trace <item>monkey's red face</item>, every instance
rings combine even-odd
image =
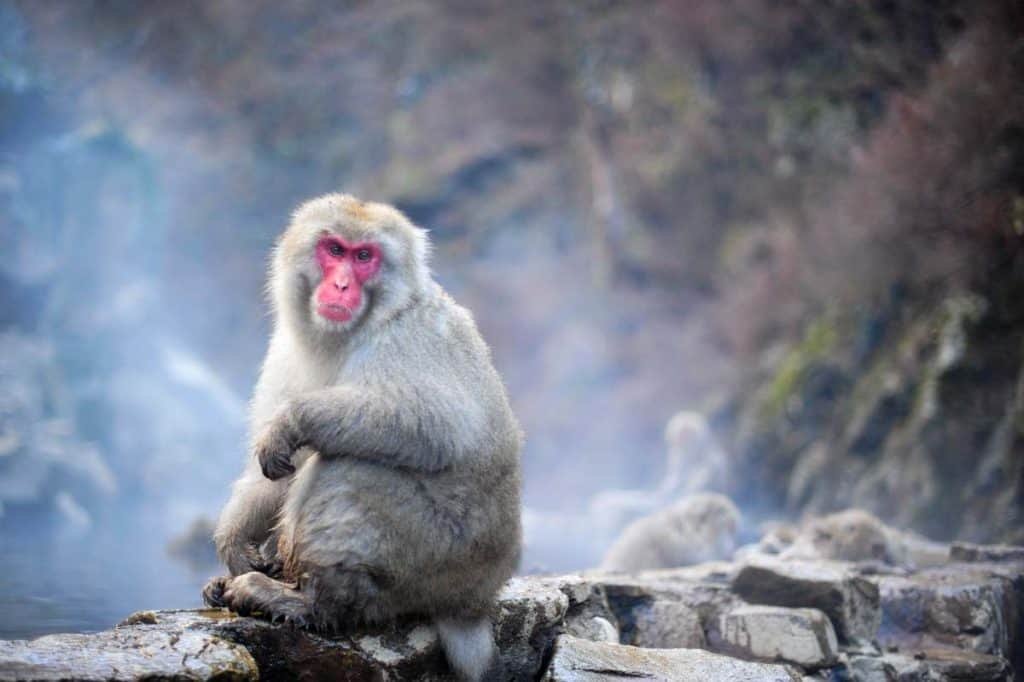
[[[315,252],[322,276],[321,280],[315,291],[315,298],[318,315],[328,320],[341,323],[348,322],[359,312],[363,301],[363,286],[379,271],[381,263],[381,252],[379,246],[370,242],[351,243],[331,234],[319,240]]]

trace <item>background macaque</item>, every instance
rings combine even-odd
[[[684,499],[667,508],[637,520],[627,527],[607,552],[601,564],[602,570],[633,571],[684,566],[708,561],[729,559],[735,550],[737,532],[741,517],[735,505],[725,496],[712,493],[701,493]]]
[[[857,562],[874,562],[907,568],[926,568],[946,564],[949,559],[949,548],[946,544],[932,541],[916,533],[891,527],[866,510],[853,508],[837,512],[818,518],[812,518],[797,526],[780,523],[768,524],[760,541],[737,550],[736,559],[745,560],[760,554],[779,555],[784,558],[801,559],[829,559]]]
[[[914,568],[922,568],[941,565],[948,561],[948,546],[931,541],[915,533],[890,527],[866,510],[852,508],[808,521],[794,540],[792,546],[782,551],[781,556],[789,558],[824,558],[851,561],[875,561],[890,565]]]
[[[666,424],[664,435],[666,450],[665,470],[657,487],[649,490],[607,490],[596,494],[589,503],[589,514],[605,534],[613,539],[630,522],[667,506],[687,495],[720,488],[726,471],[727,457],[715,440],[705,418],[699,413],[685,410],[677,413]]]
[[[520,556],[520,430],[509,406],[503,386],[470,314],[453,302],[428,274],[426,235],[395,209],[334,193],[300,206],[275,250],[270,282],[275,318],[273,334],[252,403],[252,449],[246,468],[220,518],[215,535],[218,552],[232,575],[210,581],[203,593],[209,603],[326,629],[384,620],[406,613],[432,615],[452,665],[466,679],[483,677],[494,653],[488,613],[498,589],[513,572]]]

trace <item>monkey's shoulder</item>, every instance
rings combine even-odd
[[[395,319],[393,333],[378,339],[387,343],[403,346],[407,350],[414,350],[418,347],[446,354],[456,351],[477,354],[482,353],[489,357],[489,351],[477,327],[471,312],[456,302],[439,287],[437,294],[412,307],[403,315]]]

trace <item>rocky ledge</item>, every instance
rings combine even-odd
[[[753,556],[744,561],[632,574],[590,572],[560,576],[535,576],[512,579],[502,593],[495,619],[495,634],[501,653],[502,679],[566,681],[640,679],[665,680],[852,680],[909,682],[919,680],[1011,680],[1024,663],[1024,548],[953,545],[946,565],[913,572],[877,563]],[[138,612],[108,632],[48,636],[29,641],[0,641],[0,680],[295,680],[451,680],[432,625],[416,620],[329,638],[216,609]]]

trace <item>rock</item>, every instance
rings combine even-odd
[[[1015,581],[980,564],[955,564],[947,567],[925,571],[908,577],[880,576],[872,578],[878,585],[881,597],[882,618],[879,639],[883,646],[904,648],[922,643],[932,643],[996,655],[1011,656],[1022,643],[1019,627],[1024,587],[1019,578]]]
[[[608,603],[603,586],[586,580],[577,575],[570,575],[547,578],[534,579],[540,583],[557,588],[569,599],[569,605],[564,618],[563,629],[567,633],[580,638],[596,641],[620,642],[620,637],[617,621]]]
[[[648,572],[634,575],[592,573],[587,577],[602,586],[620,629],[622,643],[655,648],[673,648],[704,645],[704,631],[717,621],[718,616],[741,603],[728,589],[729,581],[735,573],[735,568],[729,564],[715,563],[680,569]]]
[[[851,656],[848,661],[846,668],[849,675],[853,682],[897,682],[898,676],[896,668],[892,662],[883,657]]]
[[[292,680],[300,670],[304,680],[336,680],[341,670],[348,679],[408,679],[441,680],[451,678],[433,625],[422,621],[412,620],[388,626],[361,628],[358,633],[324,636],[297,628],[275,625],[261,619],[236,616],[223,609],[142,612],[131,616],[118,630],[126,629],[169,633],[200,632],[245,647],[258,667],[258,680]]]
[[[910,655],[888,654],[880,659],[884,670],[893,669],[895,678],[877,678],[880,680],[894,679],[900,682],[924,682],[969,680],[973,682],[998,682],[1012,679],[1010,667],[1006,661],[1000,657],[953,649],[942,648],[919,650]],[[876,678],[868,677],[853,677],[858,681],[873,682]]]
[[[824,560],[787,562],[762,558],[747,564],[714,564],[635,574],[592,573],[514,578],[502,590],[494,614],[500,673],[488,678],[504,681],[615,679],[630,675],[669,680],[796,679],[798,671],[808,680],[1006,680],[1013,666],[1021,667],[1021,613],[1024,602],[1024,565],[1017,563],[958,563],[907,575],[864,575],[867,566]],[[31,641],[0,642],[0,679],[152,679],[369,680],[453,680],[433,624],[417,618],[330,636],[235,615],[221,609],[136,612],[112,630],[89,635],[55,635]],[[844,640],[833,629],[840,623],[853,635]],[[875,632],[887,648],[885,655],[870,640]],[[763,602],[753,606],[740,596]]]
[[[620,681],[627,678],[659,680],[671,680],[675,682],[706,682],[710,680],[727,680],[739,682],[795,682],[801,679],[795,671],[783,665],[747,662],[697,649],[665,649],[653,650],[624,645],[591,642],[564,635],[558,638],[552,660],[544,680],[551,682],[579,682]]]
[[[0,680],[135,680],[141,678],[187,680],[256,680],[260,677],[256,661],[246,648],[205,631],[138,625],[118,628],[95,634],[66,634],[45,636],[34,640],[0,641]]]
[[[982,545],[959,542],[951,544],[950,557],[952,561],[965,562],[1001,562],[1005,561],[1024,562],[1024,547],[1009,545]]]
[[[626,643],[639,647],[662,649],[687,648],[706,648],[706,639],[699,612],[696,608],[680,602],[658,599],[636,609],[633,614],[632,626]]]
[[[709,637],[714,650],[747,659],[793,663],[807,669],[817,669],[831,666],[836,662],[838,651],[837,639],[832,625],[824,613],[816,609],[795,609],[767,606],[741,606],[720,617],[717,627]]]
[[[620,643],[620,634],[618,628],[606,618],[599,616],[594,616],[589,618],[567,621],[564,628],[566,634],[590,641]]]
[[[757,557],[749,562],[739,571],[732,584],[733,592],[751,603],[780,606],[816,608],[824,612],[831,620],[840,640],[847,643],[870,640],[874,638],[881,620],[878,586],[856,573],[851,564],[829,561],[784,561],[769,557]]]
[[[573,593],[578,598],[584,594],[584,587],[574,581],[560,582],[555,579],[512,578],[500,593],[495,638],[508,674],[514,679],[534,679],[541,669],[543,659],[553,642],[557,631],[569,609],[571,600],[566,591]]]

